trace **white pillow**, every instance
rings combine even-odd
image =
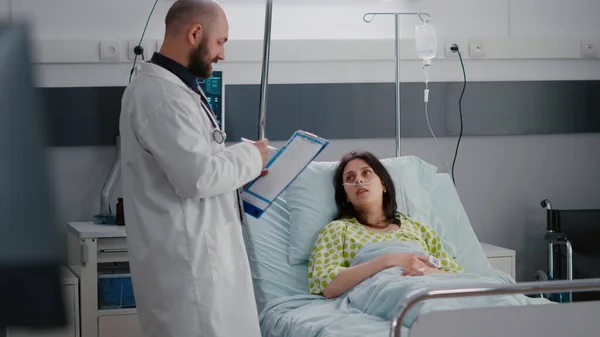
[[[333,182],[333,178],[338,162],[312,162],[306,168],[285,191],[285,195],[290,213],[290,231],[289,262],[292,266],[308,262],[314,244],[320,230],[332,221],[337,211]],[[434,209],[429,194],[428,187],[433,176],[438,171],[436,167],[414,156],[407,156],[398,158],[388,158],[381,161],[392,177],[395,186],[398,211],[434,228],[443,240],[446,236],[442,222],[435,216]],[[446,248],[451,255],[455,255],[453,247],[447,246]]]
[[[467,272],[473,272],[481,274],[490,274],[491,266],[475,233],[464,209],[450,175],[446,174],[436,174],[433,178],[429,188],[430,192],[430,197],[437,216],[442,219],[447,236],[445,242],[451,243],[456,247],[460,247],[460,249],[455,249],[455,253],[453,256],[458,264],[464,268]]]

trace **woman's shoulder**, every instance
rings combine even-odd
[[[347,229],[348,225],[352,223],[352,219],[336,219],[327,224],[321,231],[321,233],[326,233],[328,232],[332,234],[335,232],[341,231],[345,231]]]
[[[411,224],[416,227],[422,228],[425,231],[431,231],[435,233],[435,229],[434,229],[430,226],[415,219],[400,213],[397,213],[397,218],[402,222],[407,222]]]

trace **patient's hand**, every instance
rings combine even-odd
[[[385,268],[399,267],[406,268],[415,263],[422,261],[428,264],[427,257],[419,254],[409,253],[393,253],[391,254],[387,254],[380,257],[384,259]]]
[[[419,255],[416,259],[412,260],[409,266],[404,269],[402,276],[422,276],[432,274],[441,274],[445,272],[437,268],[429,262],[427,258]]]

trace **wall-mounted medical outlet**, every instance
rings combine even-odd
[[[120,60],[120,43],[117,41],[100,41],[100,60],[104,62],[116,62]]]
[[[147,60],[149,59],[152,52],[154,51],[150,49],[153,47],[148,41],[145,41],[140,45],[144,48],[143,57],[138,57],[138,61]],[[135,57],[136,56],[134,51],[136,46],[138,46],[139,42],[139,40],[130,40],[128,44],[128,60],[133,61]]]
[[[481,41],[477,41],[473,40],[470,42],[469,49],[469,56],[472,58],[485,58],[487,54],[486,52],[486,48],[485,44]]]
[[[452,38],[444,39],[444,54],[445,58],[458,59],[459,57],[458,53],[451,48],[455,45],[458,46],[461,53],[462,58],[468,57],[469,39]]]
[[[584,58],[597,58],[600,54],[600,41],[595,41],[583,40],[581,46],[581,56]]]

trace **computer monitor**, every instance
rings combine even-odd
[[[210,78],[206,79],[198,79],[197,82],[201,87],[207,97],[209,103],[214,114],[216,115],[218,123],[222,130],[225,131],[225,118],[224,97],[223,70],[215,70]]]
[[[66,259],[66,246],[58,228],[50,191],[49,169],[46,158],[45,120],[34,87],[28,26],[21,24],[4,24],[0,22],[0,326],[51,328],[64,326],[66,322],[61,287],[61,267]]]

